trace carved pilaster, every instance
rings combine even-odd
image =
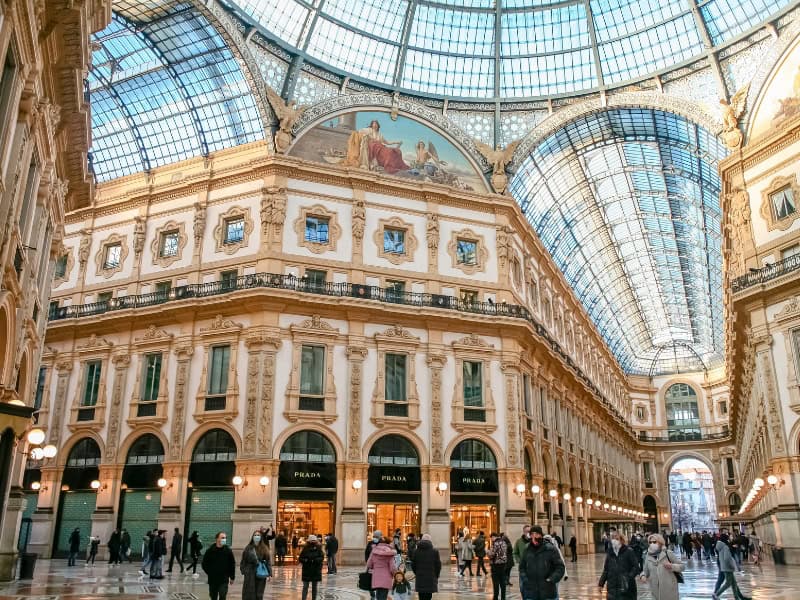
[[[518,409],[518,398],[517,394],[518,384],[519,368],[517,362],[503,362],[501,369],[505,375],[505,384],[507,415],[507,460],[509,467],[514,467],[520,464],[520,421]]]
[[[123,354],[115,354],[112,359],[115,369],[108,426],[108,430],[106,448],[106,462],[114,462],[119,442],[120,428],[120,417],[125,380],[130,362],[130,356],[127,352]]]
[[[347,453],[348,461],[361,461],[361,412],[360,408],[362,392],[362,372],[363,362],[367,353],[367,348],[360,346],[348,346],[347,353],[350,366],[350,400],[348,416],[348,432]]]
[[[250,332],[245,341],[248,348],[247,397],[244,434],[244,455],[251,455],[257,453],[266,456],[270,454],[272,439],[272,420],[274,389],[275,355],[277,350],[281,345],[281,340],[261,332]]]
[[[60,447],[60,442],[64,407],[68,405],[66,396],[68,388],[70,375],[73,368],[73,362],[71,357],[57,360],[56,367],[58,373],[58,377],[55,396],[52,413],[53,413],[49,440],[51,444]]]
[[[427,361],[431,372],[431,464],[443,464],[442,410],[442,371],[446,361],[445,355],[440,354],[429,354]]]
[[[187,387],[191,357],[194,350],[189,342],[176,345],[175,352],[177,359],[177,366],[174,398],[175,398],[172,414],[172,427],[170,435],[170,461],[180,461],[182,453],[185,423]]]
[[[775,375],[773,367],[771,350],[769,346],[757,353],[759,370],[761,375],[764,398],[764,403],[767,409],[767,421],[770,432],[769,438],[773,447],[773,456],[786,455],[786,448],[783,423],[777,398],[778,394]]]

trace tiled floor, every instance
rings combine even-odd
[[[142,578],[136,572],[136,564],[113,567],[99,563],[93,567],[66,567],[66,561],[39,561],[33,581],[0,584],[0,600],[95,600],[136,598],[143,600],[205,600],[208,596],[204,575],[194,579],[176,572],[157,582]],[[761,574],[756,567],[745,566],[745,574],[736,576],[744,592],[759,600],[800,600],[800,567],[776,567],[768,563]],[[602,565],[602,556],[585,557],[577,564],[567,563],[569,578],[560,585],[561,600],[585,600],[605,598],[605,593],[600,591],[596,584]],[[440,582],[440,594],[434,596],[435,600],[476,599],[491,598],[492,583],[484,577],[456,577],[454,568],[448,567]],[[319,600],[364,600],[369,595],[356,589],[358,568],[341,568],[336,576],[323,575]],[[717,573],[713,564],[690,561],[681,590],[681,600],[709,599]],[[265,599],[292,600],[301,598],[299,568],[278,566],[275,579],[267,585]],[[237,581],[231,589],[229,597],[236,599],[241,595],[241,582]],[[650,600],[651,596],[646,585],[641,585],[639,600]],[[516,583],[510,590],[509,599],[520,599]],[[729,592],[724,598],[732,598]],[[516,579],[516,570],[511,580]]]

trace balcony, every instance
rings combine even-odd
[[[609,401],[548,332],[524,306],[503,303],[463,301],[455,297],[435,294],[400,292],[396,289],[347,283],[311,282],[292,275],[259,273],[219,281],[175,287],[169,290],[114,298],[108,301],[69,306],[52,306],[48,318],[52,322],[68,319],[78,319],[132,309],[151,307],[187,299],[203,298],[226,294],[241,290],[264,289],[276,289],[317,295],[359,299],[423,308],[431,308],[480,315],[516,318],[528,322],[533,328],[536,336],[550,348],[588,389],[597,396],[611,413],[621,422],[625,421]]]
[[[750,272],[735,279],[732,284],[732,291],[735,293],[757,285],[763,284],[787,274],[800,270],[800,254],[796,254],[788,257],[773,264],[757,269],[751,269]]]
[[[699,431],[683,432],[673,432],[667,435],[654,435],[647,432],[639,432],[637,438],[640,442],[651,443],[675,443],[705,441],[716,441],[728,439],[732,436],[729,430],[723,429],[722,431],[701,429]]]

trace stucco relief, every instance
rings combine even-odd
[[[315,254],[321,254],[327,252],[335,252],[342,233],[341,227],[339,226],[337,213],[328,209],[319,204],[306,207],[301,207],[299,216],[294,222],[294,230],[297,235],[297,243],[298,247],[303,247]],[[309,239],[306,234],[307,226],[307,221],[309,217],[314,217],[326,219],[328,224],[327,240],[313,239]]]
[[[172,409],[172,424],[169,448],[170,460],[178,461],[182,458],[185,423],[186,401],[187,393],[186,389],[188,381],[189,368],[194,349],[190,342],[184,342],[175,347],[175,352],[177,359],[177,367],[175,381],[174,403]]]
[[[348,346],[347,353],[350,369],[350,396],[347,431],[347,453],[349,461],[361,461],[361,416],[362,376],[363,362],[367,354],[367,348],[360,346]]]
[[[446,363],[446,358],[443,354],[429,353],[427,361],[430,369],[431,379],[431,460],[432,464],[443,464],[442,408],[442,370]]]
[[[216,252],[221,252],[230,255],[249,245],[249,238],[254,229],[254,222],[251,216],[249,207],[231,206],[228,210],[219,215],[219,219],[218,224],[215,228],[213,233],[216,244]],[[243,230],[241,238],[237,238],[229,239],[227,233],[228,223],[238,219],[243,219]]]
[[[126,236],[123,236],[116,233],[113,233],[101,242],[99,250],[95,255],[96,274],[105,278],[109,278],[122,270],[126,259],[129,253],[129,249]],[[119,259],[114,263],[106,263],[108,249],[118,244],[120,247]]]
[[[388,219],[380,219],[377,230],[373,233],[373,239],[376,245],[379,257],[383,258],[395,265],[400,265],[406,262],[413,262],[415,252],[418,246],[418,242],[414,232],[413,224],[406,222],[396,216]],[[387,251],[385,247],[384,241],[385,231],[388,229],[404,232],[404,246],[402,252]]]
[[[188,242],[188,236],[185,231],[185,223],[169,220],[155,230],[153,239],[150,246],[152,257],[152,264],[165,268],[170,266],[175,262],[181,260],[183,256],[183,251]],[[177,244],[173,252],[171,248],[166,248],[164,244],[165,241],[164,236],[171,234],[172,233],[177,234]]]
[[[123,392],[128,369],[130,362],[130,355],[126,353],[116,354],[111,358],[115,368],[110,409],[106,447],[106,455],[103,462],[114,462],[119,443],[121,413]]]

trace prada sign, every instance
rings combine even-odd
[[[455,468],[451,470],[451,492],[458,493],[498,493],[498,484],[497,471],[493,470],[461,469]]]
[[[301,488],[330,489],[335,489],[337,481],[336,472],[336,465],[333,463],[312,463],[288,461],[280,462],[278,487]]]
[[[389,490],[396,491],[419,491],[421,486],[420,471],[418,467],[382,466],[370,465],[368,473],[368,487],[369,491]]]

